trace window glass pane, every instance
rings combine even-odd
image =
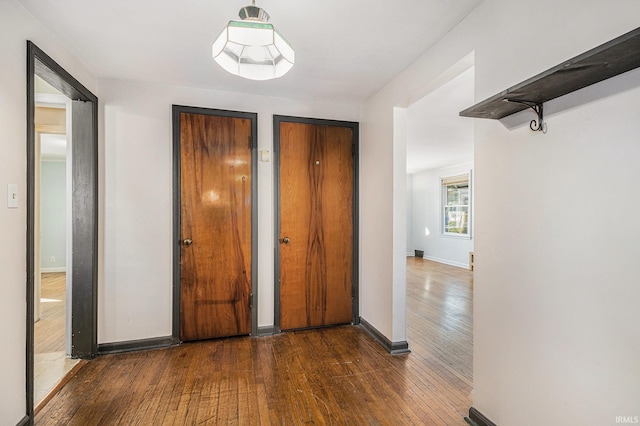
[[[443,198],[443,224],[442,228],[445,233],[463,235],[469,235],[470,209],[469,211],[470,199],[469,175],[460,176],[445,178],[442,179]]]
[[[445,232],[455,233],[460,234],[468,234],[468,207],[445,207]]]

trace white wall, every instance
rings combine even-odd
[[[26,245],[26,97],[26,40],[30,39],[51,56],[91,90],[95,88],[95,81],[88,71],[67,52],[50,33],[43,28],[19,5],[13,0],[1,0],[0,5],[0,56],[2,64],[0,68],[0,127],[4,136],[0,139],[0,234],[3,242],[0,246],[0,340],[4,342],[0,357],[0,419],[2,423],[12,425],[20,421],[26,412],[25,398],[26,366],[25,360],[26,318],[26,265],[25,261]],[[9,183],[18,184],[20,201],[18,209],[6,209],[6,188]]]
[[[413,255],[415,246],[414,242],[413,233],[413,210],[414,206],[413,199],[413,174],[408,173],[406,177],[406,221],[407,225],[406,238],[406,247],[407,255]]]
[[[273,152],[273,114],[355,121],[359,119],[360,106],[318,101],[314,102],[290,99],[253,96],[183,87],[110,80],[99,80],[104,121],[101,148],[104,158],[104,274],[99,285],[99,343],[114,342],[171,335],[172,303],[172,104],[252,112],[258,112],[258,149]],[[258,162],[258,326],[274,325],[274,219],[273,162]]]
[[[41,221],[41,257],[40,261],[42,272],[53,272],[65,270],[66,266],[66,239],[67,235],[66,216],[66,161],[42,161],[41,172],[41,191],[40,195]],[[55,261],[50,261],[53,256]]]
[[[406,243],[406,211],[407,207],[406,198],[406,174],[395,173],[393,177],[393,195],[392,199],[393,211],[393,228],[392,261],[393,269],[392,310],[393,321],[391,331],[391,342],[405,343],[406,339],[406,318],[404,322],[400,317],[405,316],[406,306],[406,257],[405,253]],[[394,143],[393,156],[393,170],[406,170],[407,134],[407,108],[396,107],[393,112],[393,139]],[[367,263],[363,263],[361,267],[368,267]]]
[[[423,250],[425,258],[454,266],[469,267],[469,252],[473,250],[474,241],[473,236],[475,229],[473,221],[475,216],[473,210],[475,199],[473,192],[474,185],[473,178],[473,162],[462,165],[446,168],[415,173],[411,174],[412,188],[412,204],[411,217],[412,225],[406,229],[414,245],[408,252],[412,253],[416,250]],[[442,218],[442,201],[441,178],[471,172],[471,203],[471,225],[472,239],[447,236],[443,235],[441,222]],[[429,229],[429,236],[426,235],[425,228]]]
[[[640,179],[640,143],[640,69],[545,104],[549,134],[533,133],[527,127],[532,114],[525,112],[503,122],[475,119],[475,196],[474,363],[474,406],[499,425],[614,424],[616,416],[640,416],[640,321],[638,273],[640,222],[632,218],[640,208],[640,193],[628,187]],[[363,170],[376,174],[375,183],[390,182],[405,171],[393,169],[393,107],[406,105],[407,98],[467,54],[475,50],[476,102],[639,26],[640,3],[634,0],[566,0],[562,2],[542,0],[534,4],[504,0],[485,0],[478,8],[365,105],[363,119],[368,146],[376,147],[376,153],[363,154]],[[364,292],[377,290],[388,298],[392,270],[391,253],[372,252],[399,236],[376,231],[393,227],[392,187],[383,184],[376,188],[376,200],[372,183],[362,198],[361,211],[374,211],[378,206],[386,205],[376,222],[369,216],[363,218],[366,243],[372,248],[363,259],[367,271]],[[393,311],[393,304],[365,295],[373,322],[405,320]]]
[[[364,106],[361,120],[360,181],[360,263],[359,267],[360,285],[360,315],[391,341],[400,341],[405,339],[404,333],[394,337],[392,330],[393,324],[393,308],[390,303],[393,299],[393,215],[394,211],[393,202],[393,161],[394,157],[393,136],[393,105],[370,102]],[[405,319],[403,315],[395,324],[404,323]],[[402,251],[404,258],[406,244]]]

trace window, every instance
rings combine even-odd
[[[442,230],[444,235],[471,238],[471,207],[470,172],[460,175],[452,176],[441,178],[442,188],[442,204],[443,208],[442,215]]]

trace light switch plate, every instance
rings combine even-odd
[[[19,203],[18,194],[18,188],[19,188],[17,184],[8,184],[7,189],[7,204],[8,208],[18,208]]]

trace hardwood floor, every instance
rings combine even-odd
[[[263,338],[235,338],[190,343],[167,349],[103,356],[86,364],[36,416],[37,425],[85,425],[138,424],[142,425],[225,424],[353,424],[394,424],[465,425],[463,418],[471,404],[472,376],[472,275],[469,271],[416,258],[408,258],[408,338],[411,354],[390,356],[358,326],[348,326],[285,333]]]
[[[36,336],[35,345],[35,353],[41,353],[56,352],[65,350],[64,332],[65,326],[65,316],[66,282],[66,275],[63,271],[54,273],[43,273],[41,280],[41,319],[34,324]]]
[[[62,378],[77,364],[79,360],[73,360],[66,357],[65,344],[65,325],[66,273],[43,273],[41,281],[41,319],[34,324],[34,399],[37,403],[43,400]]]

